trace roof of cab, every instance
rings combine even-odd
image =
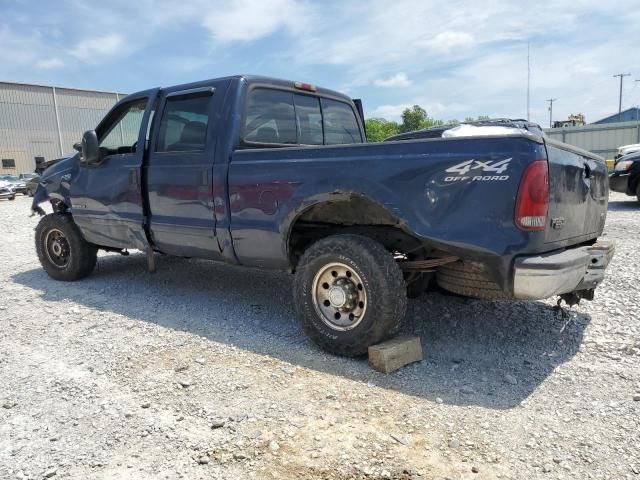
[[[212,81],[227,80],[238,80],[246,82],[248,85],[257,84],[264,84],[291,89],[295,88],[295,83],[299,81],[280,79],[271,77],[255,75],[233,75],[229,76],[202,80],[194,82],[163,87],[161,89],[165,91],[173,91],[186,90],[201,87]],[[340,98],[350,102],[351,98],[343,93],[336,91],[313,85],[317,88],[315,92],[311,92],[300,88],[300,92],[304,92],[324,96]],[[143,92],[135,92],[133,95]]]

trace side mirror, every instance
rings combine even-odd
[[[83,163],[90,164],[98,163],[100,160],[100,152],[99,145],[97,137],[95,130],[87,130],[83,135],[81,145],[81,160]]]
[[[82,144],[81,142],[77,142],[73,145],[73,149],[77,151],[78,152],[82,152]]]

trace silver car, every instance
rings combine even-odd
[[[0,180],[0,199],[16,200],[15,199],[15,193],[13,189],[9,183],[4,181]]]

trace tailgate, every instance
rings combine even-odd
[[[604,228],[608,201],[608,181],[606,165],[603,159],[590,153],[550,139],[545,139],[549,165],[549,206],[548,221],[545,237],[545,243],[575,239],[576,243],[599,236]]]

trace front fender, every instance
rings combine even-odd
[[[78,160],[78,155],[60,161],[56,163],[43,172],[40,182],[34,195],[31,207],[31,211],[40,215],[44,215],[44,211],[39,205],[46,201],[51,202],[55,210],[65,210],[69,209],[71,205],[70,196],[71,184],[72,180],[75,176],[73,171],[77,170]]]

